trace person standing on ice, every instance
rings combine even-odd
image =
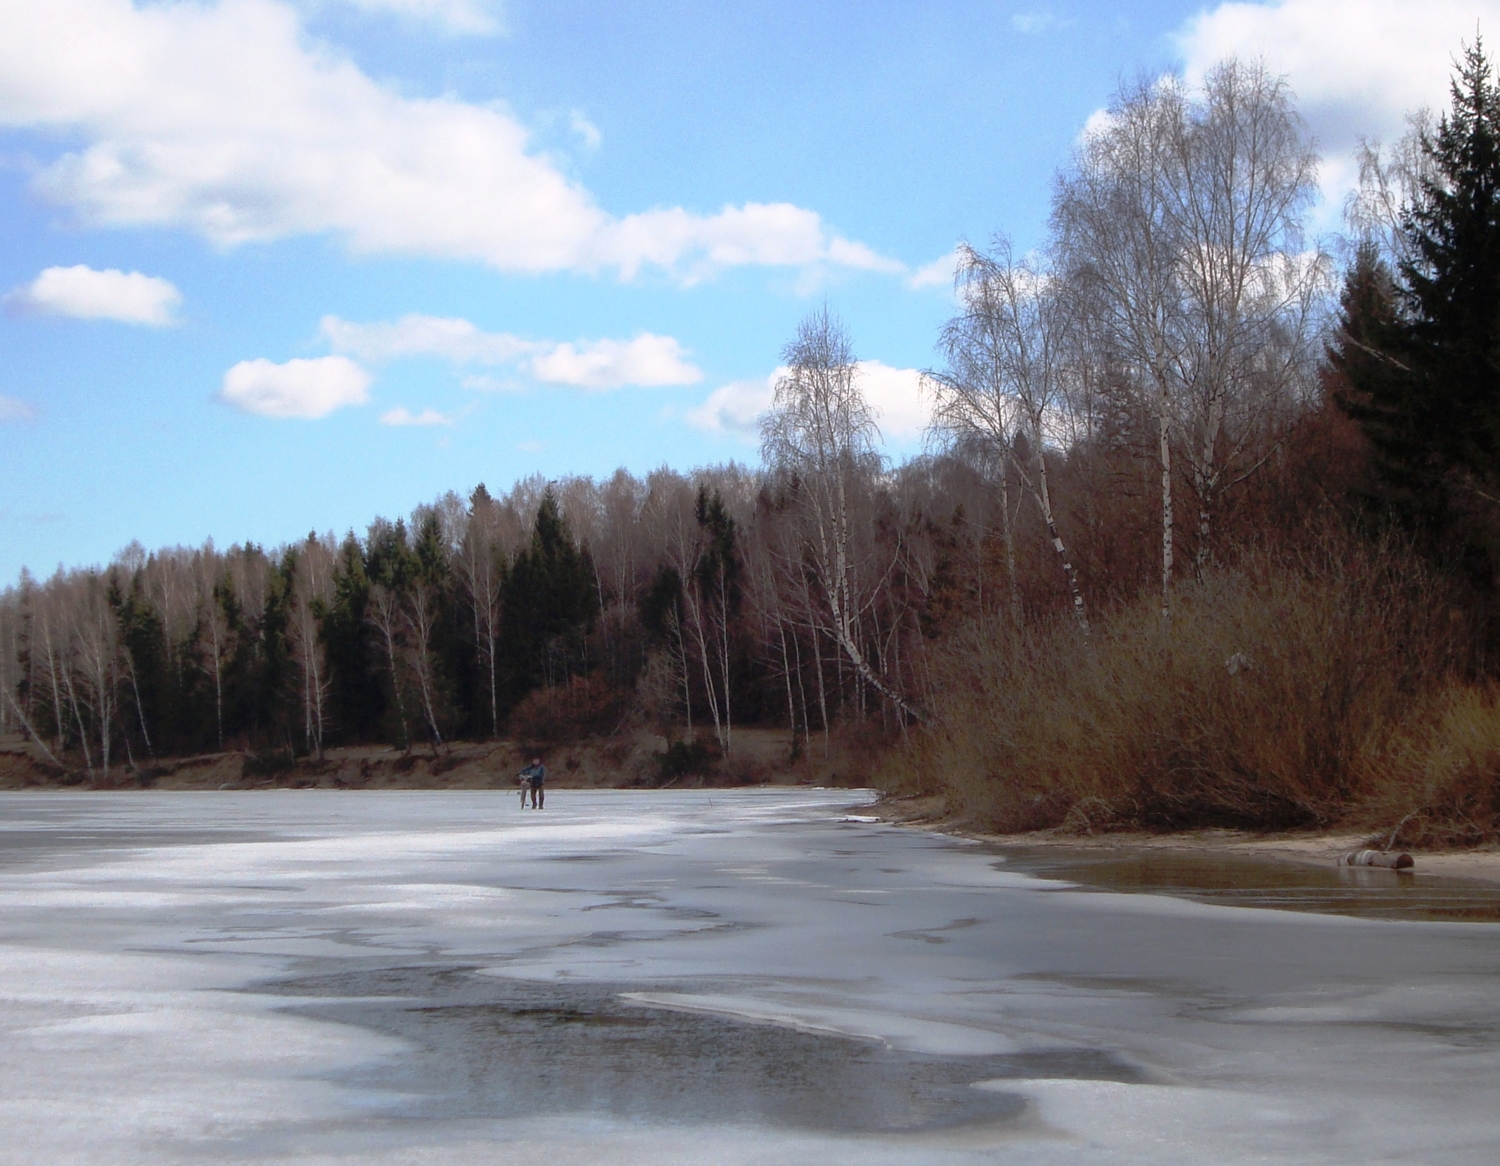
[[[545,768],[539,757],[533,759],[531,765],[522,770],[520,776],[528,781],[531,798],[531,807],[540,809],[544,807],[544,795]],[[523,788],[523,806],[525,792]]]

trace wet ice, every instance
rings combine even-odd
[[[837,791],[556,792],[544,814],[520,813],[507,793],[36,794],[6,798],[0,834],[0,1162],[934,1162],[1491,1162],[1500,1136],[1500,926],[1331,917],[1092,891],[1022,873],[973,845],[859,820],[866,796]]]

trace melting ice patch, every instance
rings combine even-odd
[[[1018,1052],[1023,1047],[1018,1042],[999,1033],[887,1011],[853,1009],[721,995],[666,992],[624,992],[623,999],[642,1005],[725,1016],[749,1022],[781,1025],[799,1031],[878,1041],[904,1051],[953,1056],[976,1056]]]
[[[518,813],[512,792],[10,795],[0,802],[0,1162],[571,1163],[1202,1163],[1492,1163],[1500,1101],[1500,926],[1369,922],[1071,889],[1008,869],[978,846],[845,818],[868,805],[868,795],[841,791],[556,792],[545,814]]]

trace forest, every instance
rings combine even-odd
[[[1169,77],[1122,85],[1055,177],[1046,243],[1021,254],[1004,235],[959,250],[954,305],[924,382],[934,420],[923,455],[893,465],[885,458],[848,329],[828,305],[809,313],[780,356],[785,370],[761,427],[760,464],[544,480],[442,495],[405,516],[281,546],[126,548],[109,565],[21,579],[0,597],[0,730],[21,733],[55,770],[107,787],[161,757],[230,751],[294,758],[361,743],[440,755],[460,741],[557,742],[652,730],[700,777],[733,757],[743,728],[784,732],[787,759],[842,756],[847,777],[941,800],[952,816],[998,831],[1369,826],[1406,843],[1478,844],[1500,836],[1500,608],[1500,87],[1478,42],[1459,56],[1447,110],[1412,113],[1410,133],[1389,148],[1367,144],[1341,236],[1314,237],[1319,158],[1287,84],[1261,64],[1226,59],[1196,87]]]

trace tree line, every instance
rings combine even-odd
[[[641,719],[733,752],[735,728],[751,724],[788,728],[797,748],[828,747],[841,724],[898,742],[942,724],[954,685],[953,653],[1064,633],[1098,663],[1101,620],[1150,599],[1158,634],[1170,643],[1183,604],[1252,551],[1296,553],[1336,528],[1366,542],[1394,537],[1452,584],[1480,645],[1466,667],[1484,672],[1500,542],[1500,107],[1491,64],[1477,43],[1461,59],[1449,112],[1423,121],[1388,155],[1368,146],[1346,238],[1311,238],[1318,158],[1287,83],[1259,63],[1225,60],[1195,88],[1171,76],[1121,87],[1056,177],[1047,240],[1024,255],[1004,236],[959,248],[955,313],[936,339],[937,360],[924,379],[934,418],[927,452],[894,466],[885,459],[848,330],[827,307],[809,314],[781,354],[786,369],[762,423],[761,464],[517,483],[506,495],[448,493],[404,518],[278,547],[128,548],[106,567],[23,578],[0,597],[0,725],[23,730],[56,758],[100,775],[157,756],[237,748],[317,755],[332,745],[376,741],[440,751],[456,739],[610,732]]]

